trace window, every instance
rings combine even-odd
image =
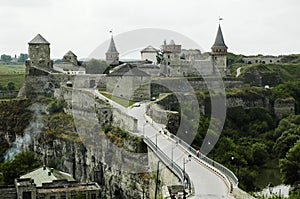
[[[94,193],[92,194],[91,195],[91,199],[96,199],[96,194]]]
[[[50,199],[56,199],[56,197],[54,196],[50,196]]]
[[[60,199],[66,199],[66,195],[61,195]]]

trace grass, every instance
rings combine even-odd
[[[106,92],[100,91],[99,91],[101,94],[110,99],[123,106],[126,107],[132,106],[135,102],[133,101],[118,97]]]
[[[22,86],[24,82],[25,68],[25,66],[23,65],[4,65],[0,64],[0,85],[4,87],[6,87],[9,82],[13,82],[17,90],[19,90]]]
[[[241,76],[243,76],[243,72],[244,73],[251,68],[255,68],[263,75],[274,74],[278,74],[283,82],[292,81],[298,80],[300,77],[300,63],[286,63],[266,64],[243,64],[237,63],[239,64],[232,65],[231,68],[232,75],[235,76],[237,67],[241,67]]]

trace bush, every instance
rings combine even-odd
[[[53,100],[47,105],[46,110],[50,115],[55,114],[53,113],[63,112],[64,102],[64,100],[62,99],[58,99],[56,100],[57,99]]]

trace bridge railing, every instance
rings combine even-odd
[[[184,181],[184,174],[186,178],[190,188],[192,191],[192,183],[189,176],[186,172],[184,173],[183,174],[183,170],[161,150],[159,149],[161,148],[157,147],[153,141],[147,137],[144,137],[144,141],[151,149],[159,158],[164,164],[166,166],[174,172],[179,177],[182,182]]]
[[[229,178],[230,178],[230,181],[234,183],[237,187],[238,183],[238,179],[232,171],[226,167],[215,161],[202,154],[200,154],[200,155],[198,158],[211,166],[217,169]],[[177,137],[178,136],[173,135],[169,136],[177,143],[183,147],[188,151],[193,154],[197,157],[197,151],[191,146],[184,141]]]

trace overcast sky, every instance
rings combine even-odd
[[[300,30],[299,26],[300,12],[300,0],[187,0],[181,1],[171,0],[55,0],[0,0],[0,22],[1,26],[0,45],[0,54],[18,54],[22,52],[27,52],[27,43],[38,33],[42,34],[51,44],[51,58],[61,58],[68,50],[72,50],[80,58],[87,57],[101,44],[110,37],[109,30],[113,28],[114,36],[130,31],[143,28],[155,28],[171,30],[184,35],[199,44],[204,51],[209,51],[214,41],[218,26],[218,16],[224,18],[221,24],[225,41],[229,51],[234,53],[247,55],[260,54],[270,54],[277,55],[281,54],[300,53]],[[165,39],[173,38],[161,38],[161,42]]]

